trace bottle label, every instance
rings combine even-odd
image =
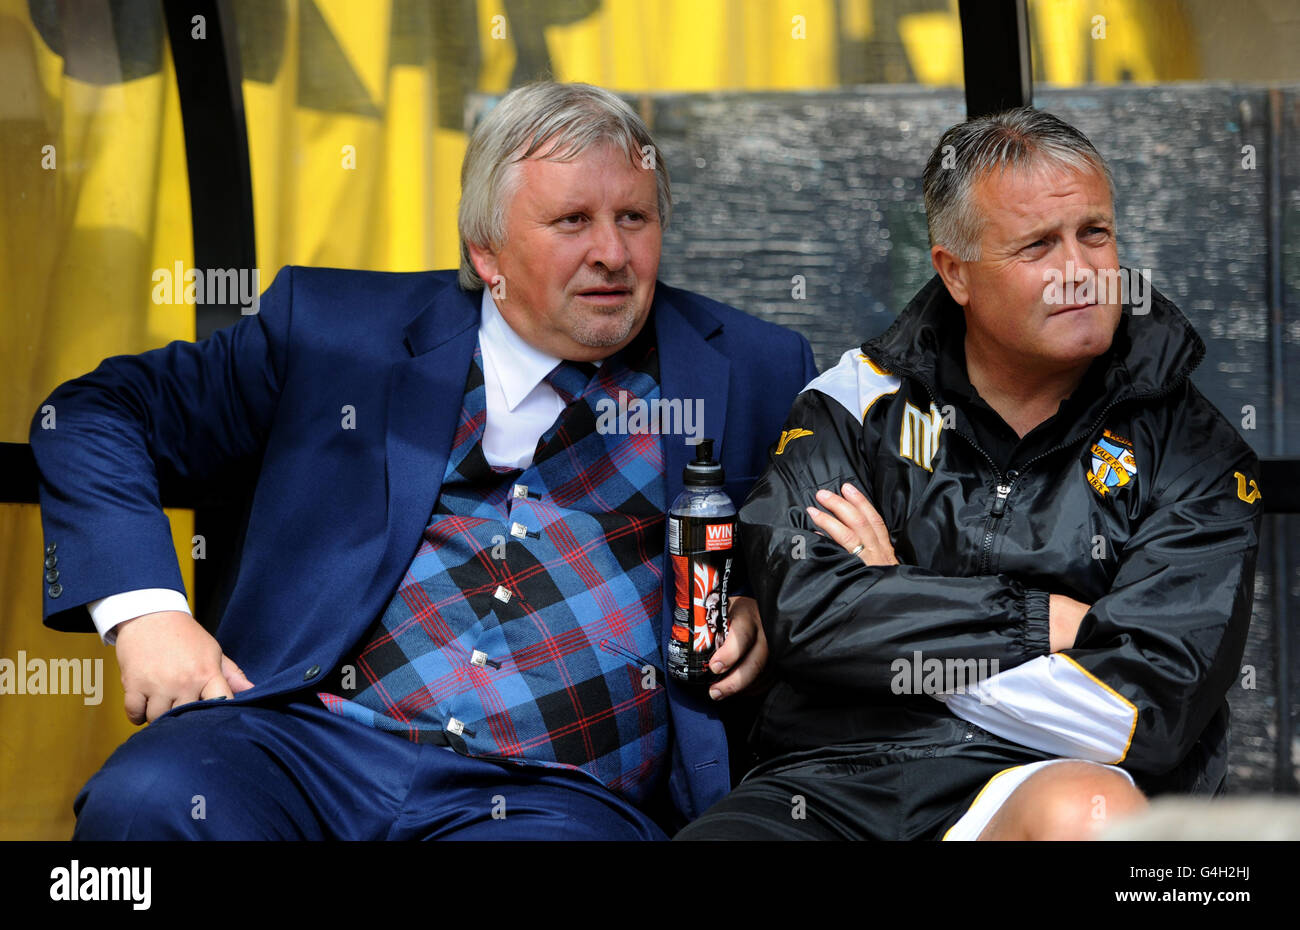
[[[709,524],[705,528],[705,551],[731,550],[734,528],[734,523],[730,522]]]
[[[674,571],[673,625],[670,636],[668,661],[669,673],[679,680],[699,681],[712,677],[708,663],[725,638],[727,627],[727,590],[732,562],[736,520],[734,516],[718,518],[699,518],[668,515],[668,551]]]

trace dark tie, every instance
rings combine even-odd
[[[582,395],[597,369],[595,364],[565,360],[560,362],[544,379],[561,397],[566,405]]]

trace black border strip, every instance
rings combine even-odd
[[[1032,103],[1032,78],[1027,5],[1025,0],[959,0],[959,10],[962,38],[964,83],[968,120]]]

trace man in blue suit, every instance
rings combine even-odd
[[[544,83],[512,91],[475,130],[462,170],[461,271],[394,274],[286,267],[262,297],[259,312],[204,340],[111,359],[51,394],[57,428],[32,427],[46,544],[45,624],[59,630],[96,631],[116,646],[130,719],[152,724],[117,750],[77,797],[77,838],[662,838],[721,798],[730,787],[726,737],[717,702],[753,685],[767,656],[753,600],[733,599],[730,634],[713,662],[721,676],[707,694],[682,687],[662,672],[671,614],[672,573],[663,571],[664,512],[679,490],[692,439],[718,438],[732,499],[743,501],[796,394],[817,372],[804,337],[655,280],[670,200],[667,171],[641,119],[617,97],[593,86]],[[258,475],[233,587],[215,639],[190,616],[157,485],[165,478],[204,483],[250,465]],[[610,428],[600,414],[614,404],[667,414]]]

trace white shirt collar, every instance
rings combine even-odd
[[[503,317],[490,294],[489,289],[485,287],[483,293],[479,334],[480,346],[485,357],[485,377],[490,366],[500,386],[508,408],[512,412],[562,360],[539,350],[524,340]],[[592,363],[598,368],[606,361],[599,358]]]
[[[518,335],[502,316],[488,289],[484,287],[481,307],[480,344],[486,363],[491,365],[500,384],[508,409],[512,411],[527,397],[561,360],[535,348]]]

